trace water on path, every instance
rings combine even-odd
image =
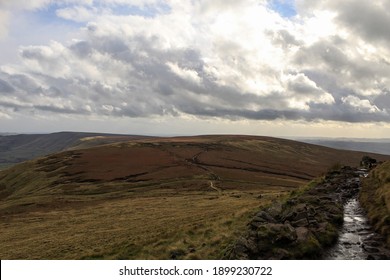
[[[355,198],[349,200],[344,207],[344,221],[343,226],[340,232],[339,238],[335,246],[330,249],[326,257],[328,259],[342,259],[346,260],[361,259],[366,259],[369,257],[369,253],[364,248],[364,242],[375,234],[368,223],[367,219],[363,210],[356,196]]]

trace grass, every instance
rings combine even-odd
[[[373,169],[368,177],[363,182],[360,197],[361,205],[367,210],[368,218],[378,232],[385,236],[387,243],[387,245],[390,249],[390,160]]]
[[[227,247],[243,233],[254,212],[260,208],[283,199],[294,190],[301,192],[298,188],[323,173],[337,160],[345,164],[353,162],[359,163],[361,153],[339,151],[285,140],[240,136],[207,136],[141,140],[80,150],[63,152],[20,164],[0,172],[0,259],[221,259]]]
[[[0,246],[0,258],[5,259],[161,259],[170,259],[173,251],[180,251],[184,252],[177,258],[184,259],[220,259],[223,253],[223,249],[241,233],[254,210],[269,200],[260,200],[254,195],[244,194],[239,198],[225,194],[216,198],[215,194],[200,192],[173,195],[167,193],[162,196],[158,193],[150,193],[146,196],[129,197],[103,201],[89,205],[74,207],[36,211],[2,217],[0,223],[2,230]]]
[[[313,188],[324,181],[324,176],[319,176],[301,187],[298,188],[292,191],[287,199],[295,198],[305,193],[309,190]]]

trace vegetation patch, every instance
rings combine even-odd
[[[91,148],[66,151],[19,164],[0,172],[0,258],[5,259],[220,259],[232,251],[232,245],[242,233],[256,212],[266,206],[273,205],[274,212],[283,211],[291,226],[274,222],[274,226],[253,232],[258,236],[266,235],[280,229],[283,234],[275,239],[273,249],[289,258],[284,246],[295,239],[296,251],[303,252],[303,256],[311,256],[318,245],[314,238],[322,245],[320,234],[306,234],[301,225],[306,221],[300,216],[305,203],[311,215],[319,215],[318,219],[337,219],[337,213],[326,217],[314,212],[310,204],[318,206],[318,194],[305,195],[308,202],[293,203],[303,194],[310,190],[297,189],[322,174],[336,161],[346,164],[359,161],[361,153],[341,151],[287,140],[262,137],[220,135],[212,136],[136,139],[126,142],[125,138],[91,138],[80,142],[79,146]],[[283,206],[287,195],[295,190],[295,195],[289,198],[290,204]],[[103,139],[119,143],[97,146]],[[317,224],[326,233],[328,226]],[[294,215],[288,215],[289,210],[294,209]],[[334,208],[333,203],[329,203],[328,209]]]
[[[390,249],[390,160],[373,169],[368,177],[363,180],[362,186],[359,198],[362,205],[367,210],[367,215],[375,230],[386,238],[387,246]]]

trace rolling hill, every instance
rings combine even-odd
[[[220,135],[210,136],[159,138],[141,138],[97,146],[88,144],[92,148],[68,150],[19,164],[0,172],[0,224],[2,231],[0,238],[0,258],[5,259],[79,259],[85,258],[112,259],[166,259],[170,258],[189,259],[215,259],[223,256],[223,251],[239,234],[249,220],[252,213],[260,207],[281,199],[292,191],[303,186],[333,167],[341,165],[358,165],[363,155],[368,153],[338,150],[294,141],[267,137]],[[379,160],[389,160],[390,156],[367,154]],[[96,142],[100,138],[91,138]],[[80,141],[79,148],[84,146]]]
[[[0,135],[0,169],[5,168],[24,161],[64,150],[74,147],[88,147],[94,145],[105,144],[122,140],[138,139],[143,137],[131,135],[121,135],[94,133],[72,132],[58,132],[60,133],[44,134],[28,134],[6,135]]]

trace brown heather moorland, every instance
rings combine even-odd
[[[244,230],[252,215],[260,208],[282,199],[302,187],[334,166],[347,165],[357,166],[365,153],[339,150],[287,140],[265,137],[220,135],[210,136],[138,139],[93,147],[87,141],[101,142],[92,137],[81,144],[91,148],[70,150],[19,164],[0,173],[0,259],[217,259],[222,258],[226,249]],[[390,156],[369,155],[379,160],[389,160]]]

